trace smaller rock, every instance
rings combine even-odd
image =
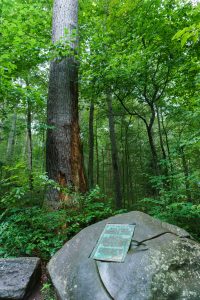
[[[27,299],[28,295],[32,292],[36,284],[39,280],[41,275],[41,263],[39,258],[35,257],[20,257],[22,258],[0,259],[0,300],[4,299],[5,300],[11,300],[13,299],[18,300]]]

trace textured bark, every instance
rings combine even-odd
[[[88,169],[88,182],[90,190],[94,185],[94,178],[93,174],[94,164],[94,104],[91,100],[90,108],[89,121],[89,152]]]
[[[46,165],[48,176],[57,182],[62,186],[69,187],[81,192],[85,192],[87,188],[83,165],[83,159],[78,118],[78,72],[77,63],[74,57],[64,57],[61,61],[55,60],[51,63],[50,70],[49,89],[47,109],[47,119],[48,125],[52,127],[48,129],[47,134]],[[53,35],[52,39],[54,43],[64,38],[69,40],[73,29],[77,29],[78,1],[76,0],[55,0],[54,4],[53,19]],[[49,200],[49,205],[55,208],[59,207],[59,200],[66,200],[63,194],[59,193],[55,190],[49,190],[47,196],[47,200]],[[70,44],[71,48],[74,52],[77,45],[77,41]],[[66,29],[68,30],[68,34],[66,36]]]
[[[120,176],[118,158],[118,153],[115,135],[115,128],[113,115],[112,104],[112,97],[110,96],[109,95],[107,100],[108,106],[108,111],[109,127],[111,146],[112,158],[113,176],[114,182],[115,200],[115,204],[117,209],[123,208],[122,207],[122,200],[121,187]]]

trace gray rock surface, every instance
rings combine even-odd
[[[191,239],[189,235],[186,231],[175,226],[155,219],[146,214],[139,212],[132,212],[115,216],[90,226],[86,228],[69,241],[53,256],[48,265],[48,270],[60,300],[105,300],[109,299],[120,300],[200,300],[200,245]],[[126,224],[137,223],[134,236],[134,240],[141,241],[163,233],[158,237],[145,242],[146,246],[142,245],[137,247],[132,244],[126,258],[124,263],[119,263],[94,261],[89,256],[97,241],[106,223],[128,223]]]
[[[24,299],[26,300],[28,296],[32,291],[35,285],[38,281],[40,277],[41,273],[40,259],[35,257],[21,257],[23,258],[0,259],[0,299],[8,300],[14,299],[18,300]]]

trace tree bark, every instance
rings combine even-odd
[[[110,136],[111,146],[112,157],[113,177],[114,181],[115,201],[115,205],[117,209],[123,208],[122,207],[122,200],[121,187],[120,176],[118,158],[118,153],[116,141],[115,132],[115,128],[113,115],[112,102],[112,98],[109,94],[107,100],[108,107],[108,111],[109,127]]]
[[[94,104],[91,100],[90,106],[89,123],[89,151],[88,168],[88,181],[89,187],[91,190],[94,186],[94,170],[93,172],[94,166]]]
[[[48,176],[62,186],[74,189],[81,192],[85,192],[87,188],[86,180],[84,172],[82,148],[79,134],[80,132],[78,120],[78,66],[75,58],[72,54],[70,57],[64,57],[60,60],[56,59],[51,62],[50,70],[49,87],[47,109],[47,122],[50,127],[47,131],[46,165]],[[78,18],[78,0],[55,0],[53,12],[53,35],[52,37],[53,43],[63,40],[70,41],[70,48],[75,52],[77,45],[77,41],[71,42],[72,33],[77,30]],[[55,209],[59,208],[59,200],[63,200],[67,201],[67,197],[52,188],[47,194],[47,199],[51,207]],[[66,29],[68,32],[66,35]]]

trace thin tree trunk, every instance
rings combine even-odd
[[[104,149],[102,149],[102,186],[104,194],[105,192],[105,180],[104,176],[105,172],[105,158]]]
[[[7,147],[6,156],[6,161],[10,164],[12,162],[14,150],[15,139],[16,131],[16,123],[17,119],[17,115],[16,111],[13,115],[12,119],[11,128],[9,134]]]
[[[159,135],[160,145],[162,153],[162,155],[164,162],[164,170],[163,170],[166,177],[168,177],[169,174],[167,162],[167,157],[164,146],[162,134],[161,128],[160,115],[159,109],[157,105],[156,107],[157,117],[158,125],[158,129]]]
[[[127,198],[128,208],[130,208],[130,201],[132,197],[133,199],[132,182],[132,174],[131,170],[132,168],[130,164],[130,159],[129,146],[129,142],[128,135],[129,127],[131,123],[132,116],[130,116],[129,120],[125,127],[125,152],[126,170],[126,176],[127,194]]]
[[[32,123],[31,106],[30,99],[27,99],[27,151],[28,163],[29,181],[29,187],[31,191],[33,188],[33,176],[32,171],[33,173],[32,153],[32,128],[31,130]]]
[[[45,130],[42,130],[42,150],[41,157],[43,157],[42,170],[43,173],[45,171],[46,163],[45,165],[46,161],[45,163],[46,153],[46,144],[45,142],[46,138],[46,134]]]
[[[173,166],[171,158],[171,154],[169,144],[168,136],[166,128],[164,122],[162,111],[161,112],[161,121],[164,134],[165,138],[166,145],[167,147],[167,151],[168,157],[170,164],[171,173],[173,173]]]
[[[123,138],[123,131],[124,119],[122,116],[121,123],[121,148],[122,156],[121,160],[122,172],[121,170],[122,178],[122,187],[123,203],[123,207],[125,207],[125,160],[124,162],[125,158],[125,150]]]
[[[72,55],[69,57],[63,57],[62,60],[55,60],[51,62],[50,70],[49,87],[47,110],[47,122],[50,127],[47,131],[46,165],[48,176],[62,186],[74,189],[81,192],[86,192],[87,186],[83,164],[83,158],[82,149],[79,132],[80,133],[78,118],[78,67],[74,56]],[[71,42],[72,35],[77,28],[78,20],[78,0],[55,0],[53,12],[53,43],[66,39]],[[47,199],[50,206],[55,209],[59,208],[59,200],[67,201],[68,198],[54,189],[48,190]],[[71,50],[75,52],[77,45],[77,40],[70,44]],[[66,29],[68,32],[66,36]]]
[[[189,169],[187,160],[185,154],[183,145],[181,148],[180,146],[181,157],[182,161],[183,171],[185,179],[185,184],[186,194],[189,202],[190,201],[191,203],[192,199],[191,192],[190,190],[189,175]]]
[[[130,193],[129,188],[129,167],[128,152],[128,147],[127,134],[128,128],[126,124],[125,133],[125,167],[126,181],[125,179],[126,185],[126,200],[128,208],[129,208],[129,191]]]
[[[108,109],[109,128],[111,145],[112,158],[113,176],[114,182],[115,200],[115,204],[117,209],[120,209],[122,206],[122,200],[121,187],[120,176],[118,158],[118,153],[116,141],[115,132],[115,128],[113,115],[112,102],[112,97],[109,95],[107,99]]]
[[[96,121],[96,136],[95,134],[96,139],[95,143],[96,151],[96,184],[99,185],[99,157],[98,142],[98,132],[97,119]]]
[[[149,143],[152,155],[152,160],[154,175],[159,175],[158,166],[158,158],[156,148],[154,143],[152,129],[151,127],[147,125],[146,127],[149,141]]]
[[[90,106],[89,123],[89,151],[88,168],[88,180],[89,188],[92,189],[94,185],[93,167],[94,165],[94,105],[93,101],[91,101]]]
[[[167,158],[167,157],[164,146],[162,134],[161,130],[160,115],[159,109],[157,105],[156,107],[157,117],[158,125],[158,129],[159,135],[160,145],[162,153],[163,160],[166,160]]]

